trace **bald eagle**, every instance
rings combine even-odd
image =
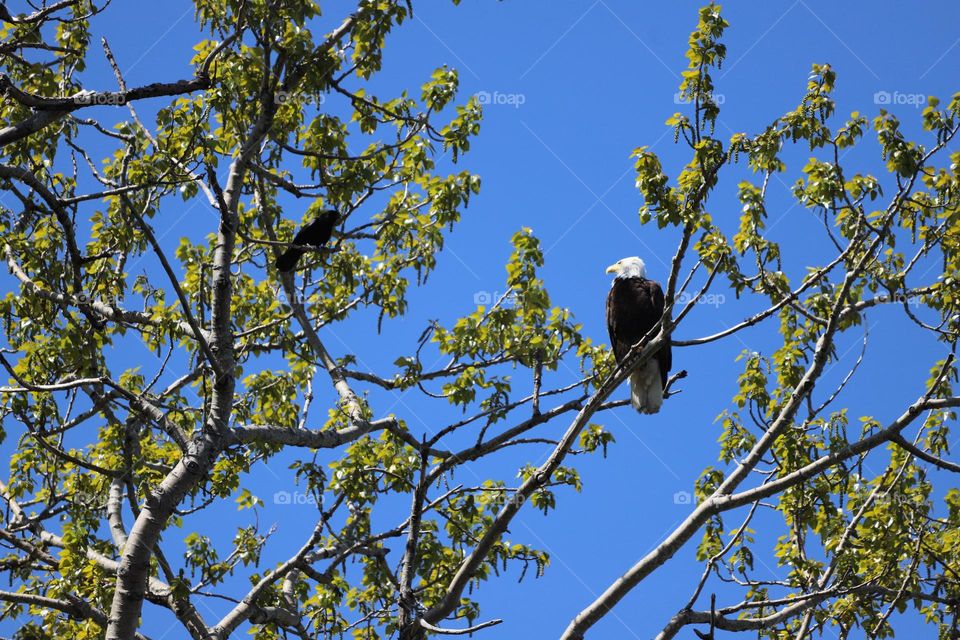
[[[299,230],[293,240],[293,246],[289,248],[275,260],[275,265],[280,272],[289,272],[295,269],[300,258],[306,250],[296,246],[313,246],[319,248],[324,246],[330,239],[334,228],[339,218],[338,212],[334,210],[325,210]]]
[[[658,322],[664,312],[664,295],[659,283],[645,278],[646,272],[644,261],[637,257],[627,257],[607,268],[605,272],[615,274],[606,304],[606,315],[611,345],[618,364],[625,359],[633,346]],[[671,348],[668,342],[651,359],[630,375],[631,404],[638,412],[650,414],[658,412],[662,404],[663,396],[672,362]]]

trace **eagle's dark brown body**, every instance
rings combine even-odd
[[[621,362],[627,355],[632,347],[659,321],[664,309],[664,294],[658,282],[639,277],[618,277],[614,280],[607,298],[606,309],[608,328],[612,348],[617,361]],[[648,413],[656,412],[662,399],[662,391],[666,385],[672,362],[671,348],[667,343],[651,360],[649,369],[643,367],[631,376],[631,388],[634,407]],[[645,395],[645,378],[646,374],[658,374],[660,385],[660,397],[647,402]],[[656,365],[657,371],[653,370],[652,365]]]

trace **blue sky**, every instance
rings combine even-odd
[[[640,225],[630,151],[643,144],[654,148],[673,177],[688,158],[663,121],[684,106],[674,103],[689,32],[695,27],[699,2],[639,3],[628,0],[503,2],[467,0],[459,7],[434,0],[415,3],[415,17],[389,37],[384,68],[373,85],[382,97],[418,87],[436,66],[446,64],[459,69],[463,98],[479,92],[488,102],[480,135],[458,165],[482,175],[483,188],[452,235],[427,286],[411,293],[409,318],[375,333],[375,320],[365,316],[330,329],[326,344],[337,355],[354,352],[371,369],[387,373],[396,357],[410,353],[428,318],[447,323],[474,310],[475,300],[503,291],[510,236],[522,226],[532,227],[547,252],[543,275],[555,305],[569,307],[596,342],[607,342],[603,305],[609,282],[603,268],[623,256],[641,255],[652,278],[662,280],[675,247],[675,234]],[[545,577],[517,584],[515,572],[487,584],[477,592],[484,618],[505,618],[505,623],[487,637],[557,637],[571,618],[682,520],[691,507],[674,501],[676,492],[690,491],[702,468],[716,462],[719,427],[712,421],[729,404],[740,368],[734,359],[745,349],[770,353],[777,343],[773,324],[712,345],[675,351],[674,366],[690,371],[680,393],[655,417],[640,417],[627,408],[606,414],[601,420],[618,438],[608,455],[575,460],[586,484],[582,493],[559,491],[559,509],[546,518],[535,512],[522,513],[511,527],[510,538],[549,550],[553,559]],[[740,131],[754,133],[799,102],[812,63],[830,63],[838,74],[836,97],[841,118],[856,110],[873,117],[886,95],[908,134],[920,134],[918,101],[931,94],[945,99],[960,89],[960,5],[942,0],[907,6],[895,1],[732,2],[723,5],[729,57],[714,79],[722,109],[716,132],[721,139]],[[117,2],[93,22],[97,35],[107,35],[131,85],[187,77],[197,35],[190,3],[174,0],[162,3]],[[915,397],[938,351],[935,344],[906,330],[896,315],[880,310],[870,318],[871,349],[898,348],[911,354],[891,376],[888,360],[870,360],[840,400],[853,413],[890,418]],[[590,635],[594,638],[651,638],[689,596],[699,574],[692,543],[628,597]],[[787,272],[793,279],[829,252],[814,217],[793,202],[788,189],[809,155],[805,147],[786,153],[792,168],[771,188],[768,207],[772,237],[782,243]],[[267,503],[259,522],[277,524],[266,557],[279,559],[301,542],[312,524],[294,508],[272,505],[272,493],[290,487],[290,474],[275,464],[255,468],[248,485]],[[756,301],[738,300],[720,285],[712,304],[700,305],[678,332],[680,339],[712,334],[757,310]],[[409,395],[372,393],[376,413],[402,415],[417,435],[444,424],[455,413]],[[187,210],[174,204],[155,221],[168,247],[189,230],[213,231],[215,220],[202,204]],[[734,228],[740,210],[734,186],[751,175],[740,166],[724,178],[707,208],[725,229]],[[543,450],[516,451],[476,467],[477,478],[493,476],[510,481],[519,464],[542,462]],[[219,524],[235,511],[228,504],[225,511],[189,518],[186,527],[228,542],[234,531]],[[856,171],[882,173],[873,139],[845,159]],[[85,78],[91,88],[113,89],[114,81],[97,53]],[[758,574],[779,575],[762,535],[756,551]],[[162,639],[170,619],[150,613],[143,631]],[[848,366],[859,354],[859,336],[850,336],[840,349]],[[339,21],[338,3],[326,3],[324,22]],[[916,637],[916,620],[899,623],[907,637]],[[558,385],[573,379],[574,372],[561,370],[554,379]],[[561,433],[565,421],[547,426],[545,434]],[[831,382],[846,373],[841,365],[826,376]],[[15,435],[0,448],[5,455],[17,441]],[[10,621],[0,623],[0,634],[14,629]],[[169,531],[164,540],[175,541],[181,532]],[[238,525],[253,517],[243,512]]]

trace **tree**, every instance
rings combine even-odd
[[[783,343],[774,353],[744,353],[740,390],[723,414],[717,464],[697,480],[697,502],[681,526],[571,621],[564,638],[579,638],[633,588],[697,536],[704,577],[659,634],[668,639],[690,624],[800,639],[833,624],[845,635],[858,626],[873,636],[889,635],[891,614],[912,607],[939,625],[942,638],[957,631],[956,535],[960,492],[934,487],[930,469],[960,470],[947,454],[956,380],[959,156],[937,165],[960,126],[960,94],[943,110],[934,99],[922,114],[929,142],[909,142],[890,113],[834,124],[833,69],[816,64],[799,106],[756,134],[713,137],[719,111],[710,72],[724,61],[724,21],[716,4],[701,9],[681,90],[692,113],[668,120],[692,156],[672,183],[656,155],[641,146],[635,154],[642,223],[679,230],[661,321],[618,367],[606,347],[583,335],[570,310],[553,306],[537,272],[544,255],[528,228],[515,233],[503,296],[449,326],[433,321],[387,372],[369,370],[361,353],[335,353],[326,340],[341,322],[403,322],[409,286],[423,284],[480,179],[467,171],[442,172],[468,150],[482,117],[476,98],[456,106],[457,72],[439,67],[414,98],[373,96],[386,35],[409,18],[410,2],[364,0],[320,37],[319,6],[299,0],[195,1],[198,22],[211,36],[196,46],[194,78],[129,88],[105,39],[102,51],[116,73],[117,91],[84,89],[80,81],[89,53],[89,22],[105,9],[84,0],[63,0],[30,15],[14,16],[5,35],[6,66],[0,178],[19,209],[1,211],[3,254],[18,290],[5,296],[3,425],[20,439],[0,492],[6,504],[3,566],[16,588],[0,593],[5,615],[25,619],[21,637],[138,637],[144,606],[169,611],[192,638],[225,638],[247,624],[257,637],[406,637],[487,628],[499,620],[481,618],[478,587],[505,566],[544,571],[547,553],[504,536],[521,508],[555,509],[555,487],[581,485],[570,456],[606,450],[613,436],[594,420],[627,401],[609,399],[615,388],[666,341],[689,348],[764,329]],[[848,417],[840,391],[857,383],[856,366],[834,386],[825,371],[871,312],[899,308],[905,328],[938,343],[943,353],[915,402],[894,417]],[[270,534],[232,514],[233,550],[219,549],[190,520],[200,510],[231,514],[263,505],[252,489],[257,471],[288,455],[313,505],[308,538],[277,563],[263,555]],[[784,272],[780,247],[764,234],[766,185],[787,170],[785,147],[808,144],[812,155],[794,189],[797,200],[821,216],[832,258],[798,276]],[[765,308],[717,335],[684,338],[683,323],[700,299],[723,286]],[[308,253],[296,273],[278,273],[272,265],[300,225],[328,207],[342,214],[331,245]],[[781,527],[775,561],[790,569],[788,579],[774,585],[754,577],[752,519],[769,510]],[[412,390],[435,403],[435,431],[423,434],[367,397],[370,389]],[[545,463],[520,468],[517,487],[486,474],[474,484],[462,469],[479,469],[508,447],[536,447]],[[707,212],[717,181],[743,167],[757,175],[739,184],[742,213],[736,230]],[[883,179],[844,168],[841,155],[873,128],[890,173]],[[216,213],[168,247],[154,230],[159,220],[193,200]],[[560,365],[580,367],[576,384],[556,384]],[[215,620],[199,603],[212,599],[231,603]],[[146,345],[154,357],[130,359],[130,344]],[[709,592],[740,604],[703,606]],[[884,471],[871,475],[862,463],[882,457]],[[141,112],[164,99],[150,125]],[[559,439],[544,430],[551,422],[566,426]]]
[[[527,431],[577,409],[588,395],[587,383],[554,389],[541,385],[543,374],[569,355],[589,369],[609,356],[582,337],[567,310],[553,308],[535,273],[543,257],[531,233],[518,231],[507,285],[516,293],[447,327],[432,324],[392,372],[381,376],[360,367],[358,354],[331,355],[322,338],[324,330],[364,310],[386,323],[405,314],[408,283],[426,281],[449,229],[480,183],[466,170],[442,176],[436,168],[441,151],[456,160],[479,129],[480,107],[475,99],[454,108],[457,74],[441,67],[423,84],[419,97],[376,98],[364,87],[380,68],[384,37],[410,16],[407,2],[359,2],[355,11],[321,39],[307,27],[320,10],[311,2],[197,2],[197,18],[213,39],[197,44],[193,79],[129,88],[105,40],[102,49],[116,72],[118,91],[82,90],[76,78],[88,54],[88,22],[102,9],[73,0],[13,20],[7,49],[55,54],[55,65],[9,57],[4,118],[13,124],[0,132],[5,149],[0,175],[23,209],[2,213],[4,257],[20,288],[3,300],[11,357],[2,359],[12,384],[4,389],[3,416],[26,429],[2,492],[9,509],[5,540],[12,547],[6,565],[19,582],[6,615],[31,614],[40,620],[24,627],[24,636],[63,637],[86,634],[128,639],[137,631],[144,601],[170,610],[193,638],[226,637],[249,621],[263,638],[285,631],[328,636],[355,628],[371,638],[377,628],[418,630],[452,616],[473,620],[476,608],[463,589],[506,563],[544,568],[545,553],[499,539],[507,518],[495,516],[516,492],[493,480],[475,487],[447,484],[459,466],[526,441]],[[247,508],[260,502],[245,486],[253,473],[286,448],[300,449],[297,472],[317,506],[313,534],[279,566],[261,566],[260,553],[268,534],[238,525],[233,552],[218,551],[201,532],[187,530],[184,562],[163,549],[193,512],[235,497]],[[427,439],[413,436],[402,417],[379,414],[355,387],[406,389],[441,383],[440,403],[472,410]],[[304,277],[275,272],[273,262],[301,223],[281,214],[284,197],[305,221],[321,208],[338,208],[343,222],[333,246],[313,256]],[[169,248],[153,232],[158,217],[196,198],[217,213],[217,223]],[[220,620],[206,620],[196,607],[198,593],[248,566],[253,585]],[[373,527],[372,513],[382,495],[409,494],[410,514],[385,531]],[[577,483],[574,471],[559,469],[553,478],[537,476],[525,496],[544,509],[552,506],[551,485]],[[536,383],[534,392],[517,398],[503,366],[522,367]],[[112,127],[83,113],[101,105],[127,106],[130,115]],[[327,377],[338,398],[332,406],[312,407],[317,371]],[[150,125],[138,113],[142,100],[171,96]],[[140,341],[156,354],[155,361],[128,361],[130,341]],[[427,350],[444,356],[449,363],[430,369],[420,358]],[[317,449],[339,452],[330,467],[315,462]],[[586,447],[599,447],[608,435],[595,428]],[[296,183],[291,164],[303,165],[308,182]],[[108,145],[101,164],[86,150]],[[139,275],[132,268],[149,259],[155,269]],[[477,439],[455,437],[483,425]],[[318,109],[328,96],[341,106]]]
[[[720,40],[727,24],[713,4],[701,9],[698,27],[691,35],[681,94],[693,102],[693,118],[677,113],[667,123],[691,150],[691,159],[671,186],[657,156],[641,147],[637,152],[638,185],[645,199],[641,221],[682,228],[682,240],[673,264],[672,285],[692,242],[691,275],[701,266],[709,272],[701,288],[692,290],[692,302],[709,292],[720,275],[737,296],[764,298],[766,309],[715,335],[672,342],[679,347],[695,347],[777,319],[780,345],[773,353],[744,352],[738,393],[720,416],[719,466],[705,469],[696,484],[697,504],[683,523],[572,620],[563,638],[579,638],[627,593],[700,533],[697,558],[705,564],[701,580],[656,637],[673,639],[686,625],[707,624],[712,630],[751,631],[768,638],[807,638],[830,627],[843,638],[859,627],[870,638],[891,636],[890,615],[911,607],[938,626],[940,638],[957,637],[959,597],[956,569],[957,489],[932,486],[931,470],[959,471],[960,466],[941,457],[949,451],[949,429],[960,400],[953,391],[958,323],[958,152],[951,153],[948,168],[937,165],[960,126],[960,93],[944,108],[931,96],[922,121],[931,139],[922,144],[905,139],[897,118],[883,110],[871,121],[856,112],[845,122],[834,124],[834,71],[827,64],[814,64],[801,104],[755,135],[735,134],[726,143],[712,136],[719,111],[710,72],[721,65],[727,51]],[[916,399],[897,416],[851,418],[838,397],[853,380],[863,355],[835,385],[824,373],[839,358],[844,336],[863,330],[863,352],[868,348],[865,316],[881,306],[899,307],[903,332],[938,345],[943,357],[929,364],[931,374]],[[785,159],[791,145],[808,145],[811,156],[794,185],[795,199],[823,220],[824,244],[834,249],[828,262],[809,265],[801,278],[787,276],[780,246],[765,236],[767,184],[788,170]],[[757,177],[738,183],[742,214],[734,234],[707,213],[708,197],[723,172],[730,173],[742,159]],[[775,549],[776,563],[790,570],[784,582],[755,578],[752,521],[759,510],[775,512],[779,521]],[[883,178],[845,168],[840,159],[873,128],[889,174]],[[729,605],[697,609],[711,580],[741,599]],[[677,328],[691,306],[665,313],[664,325]],[[895,372],[902,353],[889,353],[883,362]],[[872,476],[863,462],[868,458],[884,470]]]

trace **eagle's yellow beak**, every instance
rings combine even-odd
[[[617,273],[619,265],[619,263],[614,263],[616,264],[611,265],[606,268],[605,273],[609,274],[612,273]]]

